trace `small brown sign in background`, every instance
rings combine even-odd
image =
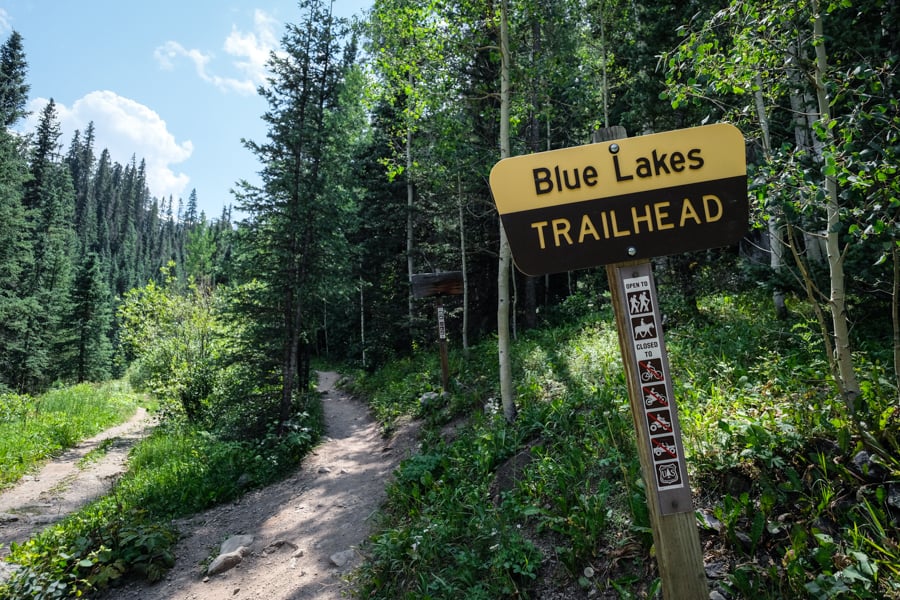
[[[452,295],[461,295],[464,291],[464,283],[462,271],[447,271],[449,272],[426,273],[414,274],[411,279],[413,295],[417,298],[435,297],[438,325],[438,334],[442,372],[442,390],[447,391],[449,384],[449,362],[447,350],[445,316],[445,312],[442,297]]]

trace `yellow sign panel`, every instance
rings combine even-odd
[[[490,173],[490,185],[500,214],[634,193],[668,187],[726,178],[746,174],[744,142],[741,132],[729,123],[705,126],[507,158],[497,163]]]
[[[736,243],[746,231],[748,220],[745,149],[741,131],[729,124],[718,124],[509,158],[495,164],[489,183],[518,267],[526,273],[534,275],[714,247]]]

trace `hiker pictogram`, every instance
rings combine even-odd
[[[628,298],[629,310],[631,315],[636,315],[650,312],[652,307],[649,293],[646,290],[638,293],[628,294]]]

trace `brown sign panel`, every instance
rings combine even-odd
[[[740,132],[731,125],[719,124],[516,157],[498,162],[490,177],[492,192],[518,268],[531,276],[736,244],[746,232],[749,220],[744,142]]]
[[[461,295],[463,292],[463,277],[461,271],[449,271],[447,272],[414,274],[411,279],[413,293],[415,298],[421,298],[433,296],[454,295]]]

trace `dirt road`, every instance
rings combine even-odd
[[[46,464],[37,475],[24,477],[16,486],[0,494],[0,557],[8,555],[10,542],[21,542],[28,539],[41,529],[59,520],[94,499],[108,492],[113,482],[124,471],[129,449],[140,439],[149,433],[154,421],[144,408],[139,408],[130,420],[82,442],[59,457]],[[81,464],[83,458],[101,445],[106,446],[105,453],[95,461]]]

